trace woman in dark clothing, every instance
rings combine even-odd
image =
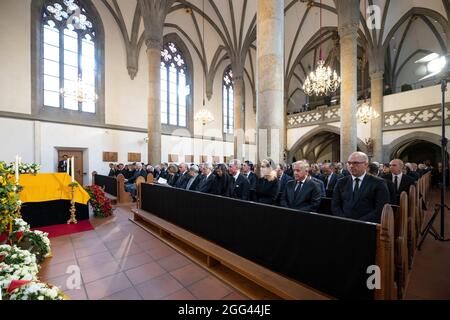
[[[171,186],[175,186],[179,176],[178,171],[178,166],[174,164],[171,164],[168,169],[167,182],[167,184]]]
[[[229,175],[227,166],[224,164],[218,164],[217,167],[215,171],[216,177],[216,181],[214,187],[213,185],[213,190],[212,194],[228,197],[230,196],[231,190],[232,181],[232,177]]]
[[[269,160],[263,160],[261,163],[261,177],[257,179],[256,186],[256,191],[255,193],[257,202],[271,205],[275,205],[279,190],[279,182],[277,178],[276,173],[271,166]]]

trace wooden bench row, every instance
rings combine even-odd
[[[114,202],[112,203],[124,204],[132,202],[132,198],[129,192],[125,192],[125,178],[121,173],[116,177],[101,176],[102,178],[111,179],[113,183],[117,183],[117,194],[110,194],[105,191],[108,198]],[[153,174],[149,173],[146,180],[144,177],[139,177],[136,181],[136,185],[137,185],[143,182],[149,183],[153,183]],[[96,176],[99,176],[95,170],[92,174],[92,184],[96,184],[105,189],[105,186],[96,183]]]

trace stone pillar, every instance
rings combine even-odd
[[[341,54],[340,52],[341,62],[341,96],[340,100],[341,108],[341,127],[340,131],[341,147],[341,152],[340,156],[342,162],[346,162],[350,154],[357,151],[357,120],[356,116],[357,106],[357,41],[359,25],[359,0],[337,0],[336,4],[338,11],[338,19]]]
[[[281,162],[283,158],[285,127],[284,96],[284,0],[257,0],[257,7],[257,115],[257,161],[269,157],[277,163]]]
[[[244,81],[243,76],[233,74],[233,79],[234,83],[233,86],[234,98],[233,96],[234,102],[234,156],[236,159],[243,160],[244,153],[243,152],[245,137],[243,130],[244,126],[243,124],[245,119],[243,111],[244,107]]]
[[[148,71],[148,163],[155,166],[161,162],[161,108],[160,85],[160,63],[162,42],[158,41],[146,41],[147,47]]]
[[[370,73],[371,85],[371,105],[374,111],[378,113],[379,117],[371,120],[371,137],[374,143],[373,154],[372,160],[380,162],[384,162],[383,155],[383,136],[382,132],[383,116],[383,71],[376,71]]]

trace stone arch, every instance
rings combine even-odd
[[[324,132],[328,132],[333,133],[340,136],[340,128],[328,125],[322,125],[318,127],[311,130],[300,138],[292,147],[288,152],[287,161],[288,163],[292,163],[295,155],[299,148],[310,140],[317,135]],[[367,153],[367,146],[362,140],[358,138],[357,143],[358,150]]]

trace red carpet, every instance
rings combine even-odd
[[[80,221],[76,224],[63,224],[40,227],[32,229],[33,230],[39,230],[45,232],[49,234],[48,236],[49,238],[53,238],[65,235],[82,232],[92,230],[94,230],[94,228],[91,224],[89,220],[84,220]]]

